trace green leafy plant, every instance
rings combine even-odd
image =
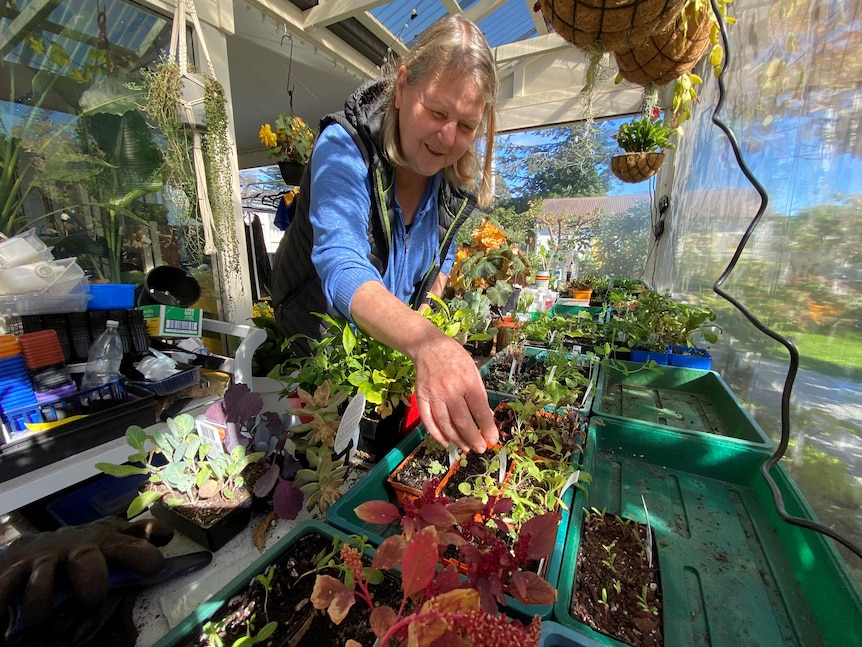
[[[663,351],[668,345],[691,346],[699,334],[707,343],[715,343],[721,331],[720,327],[712,323],[717,315],[708,306],[696,306],[677,301],[668,293],[662,293],[651,290],[645,290],[639,293],[637,300],[632,306],[618,321],[620,328],[624,331],[631,346],[637,345],[650,350]]]
[[[264,625],[258,633],[254,633],[255,622],[257,618],[256,614],[252,614],[246,621],[246,635],[238,639],[234,642],[232,647],[249,647],[259,644],[264,644],[274,633],[278,626],[278,622],[271,621]]]
[[[473,342],[486,341],[493,338],[496,333],[497,329],[489,326],[491,322],[490,307],[490,301],[486,295],[477,291],[469,291],[463,297],[454,297],[447,303],[436,295],[430,294],[432,307],[425,311],[425,316],[447,335],[456,339],[463,345]]]
[[[649,589],[647,585],[643,585],[641,592],[637,595],[638,601],[638,605],[645,613],[654,615],[658,613],[658,607],[649,603]]]
[[[349,395],[362,392],[366,399],[366,416],[382,419],[390,416],[399,404],[408,404],[415,385],[415,367],[408,357],[354,328],[346,320],[325,315],[319,315],[330,327],[321,340],[310,339],[311,356],[303,358],[291,358],[282,365],[279,379],[286,383],[301,387],[309,392],[328,379],[335,389],[347,391]],[[285,343],[289,345],[293,339],[288,339]]]
[[[150,484],[158,487],[141,492],[128,507],[127,516],[132,517],[144,511],[153,503],[161,499],[170,507],[216,497],[229,500],[235,498],[237,489],[244,487],[243,472],[248,465],[263,458],[266,452],[247,453],[245,446],[239,445],[227,454],[202,439],[196,430],[194,418],[186,413],[167,420],[167,429],[158,428],[149,433],[137,425],[129,426],[125,438],[134,451],[128,458],[128,464],[96,463],[95,468],[116,478],[137,475],[148,475]]]
[[[664,119],[659,119],[655,116],[650,117],[642,116],[635,118],[630,122],[621,125],[618,132],[614,137],[619,147],[628,152],[658,152],[675,146],[670,140],[675,131]]]

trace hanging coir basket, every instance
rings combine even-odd
[[[688,5],[671,27],[663,31],[651,34],[645,41],[631,48],[615,51],[614,56],[621,76],[626,80],[641,85],[646,85],[651,82],[659,86],[665,85],[683,75],[691,72],[709,48],[711,23],[706,5],[698,12],[692,5]]]
[[[664,160],[664,152],[634,152],[612,157],[611,162],[611,169],[615,176],[626,183],[637,183],[648,179],[657,173]]]
[[[631,47],[645,40],[651,33],[665,29],[671,25],[681,13],[686,0],[539,0],[540,8],[545,19],[560,36],[582,49],[609,52]]]

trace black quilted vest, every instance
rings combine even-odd
[[[321,282],[311,261],[313,234],[309,216],[310,173],[307,168],[299,191],[295,213],[275,255],[273,285],[273,299],[277,318],[286,336],[301,334],[320,339],[326,325],[313,313],[328,313],[337,316],[328,305],[322,291]],[[368,168],[373,189],[367,234],[370,247],[369,260],[382,276],[386,268],[396,214],[394,206],[394,170],[382,155],[380,130],[385,104],[383,97],[384,81],[379,79],[364,84],[347,99],[344,111],[325,116],[320,123],[320,132],[333,123],[341,124],[351,136],[361,152]],[[475,208],[476,200],[474,196],[459,189],[444,180],[439,193],[439,244],[437,260],[416,287],[410,305],[415,309],[422,303],[435,280],[453,242],[458,229]],[[294,344],[294,352],[307,356],[310,350],[307,342],[301,340]]]

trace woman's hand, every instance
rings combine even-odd
[[[351,303],[351,315],[361,329],[379,341],[409,356],[416,366],[416,397],[422,422],[433,437],[444,446],[452,442],[465,451],[474,450],[482,453],[488,444],[497,444],[498,434],[483,382],[473,359],[455,340],[447,336],[425,317],[411,309],[389,293],[381,283],[367,282],[360,286]]]
[[[473,359],[456,341],[441,333],[432,336],[413,357],[416,370],[416,398],[422,422],[432,437],[445,447],[451,442],[464,451],[472,450],[483,453],[487,446],[498,443],[498,433],[482,379]]]

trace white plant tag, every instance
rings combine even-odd
[[[507,470],[507,454],[505,448],[502,448],[498,454],[498,458],[500,462],[498,483],[502,483],[505,477]]]
[[[335,455],[340,455],[347,447],[349,442],[355,437],[354,444],[354,449],[358,440],[358,433],[359,425],[365,406],[366,398],[364,393],[359,392],[350,400],[341,419],[336,435],[334,443],[334,449]]]
[[[518,362],[513,358],[512,364],[510,370],[508,382],[514,382],[514,375],[516,371]]]
[[[449,468],[453,467],[455,463],[458,459],[458,449],[455,444],[450,442],[448,446],[449,464]]]
[[[650,568],[652,568],[652,556],[653,552],[652,539],[652,534],[650,521],[649,514],[645,500],[643,496],[641,496],[645,514],[647,530],[647,541],[648,563]]]
[[[562,498],[567,490],[579,481],[580,470],[576,470],[573,474],[572,473],[564,484],[558,496]]]
[[[550,384],[553,383],[555,373],[557,366],[555,365],[553,366],[552,366],[548,372],[546,379],[546,384]]]
[[[549,346],[553,346],[553,344],[556,332],[558,332],[556,330],[552,330],[549,339]]]
[[[587,402],[592,390],[594,382],[590,380],[584,393],[582,400],[582,405],[586,405]]]

